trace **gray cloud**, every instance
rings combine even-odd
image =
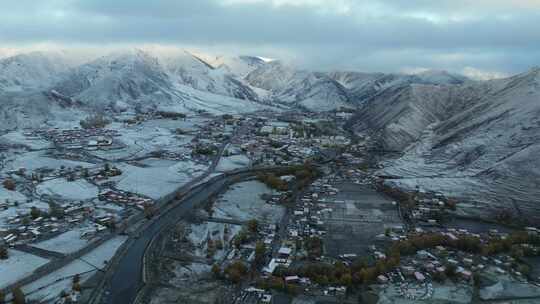
[[[175,1],[171,0],[46,0],[40,1],[21,0],[1,5],[0,42],[12,46],[49,42],[65,45],[83,44],[90,45],[119,45],[149,43],[175,45],[188,45],[217,50],[221,47],[235,53],[258,52],[265,56],[285,55],[305,66],[316,69],[333,69],[397,71],[409,68],[427,68],[446,69],[459,72],[468,67],[482,70],[514,73],[540,63],[540,7],[536,1],[518,0],[513,7],[501,0],[456,1],[398,0],[361,1],[343,0],[336,5],[344,5],[341,11],[335,4],[327,10],[321,9],[331,5],[329,1],[303,0],[295,5],[275,1],[233,1],[227,4],[222,0]]]

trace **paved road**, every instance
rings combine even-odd
[[[233,178],[239,177],[228,177],[224,176],[212,183],[196,186],[187,192],[180,201],[165,202],[164,206],[176,203],[176,206],[169,210],[157,220],[153,222],[141,232],[137,238],[129,240],[131,243],[126,253],[112,269],[113,273],[112,277],[105,276],[105,292],[101,302],[113,304],[130,304],[134,302],[140,289],[144,285],[142,277],[143,265],[143,259],[146,249],[154,238],[166,227],[176,223],[197,206],[208,199],[213,193],[222,189]],[[220,146],[217,154],[205,174],[193,180],[184,187],[188,188],[203,180],[214,172],[223,154],[225,149],[229,145],[230,140]]]

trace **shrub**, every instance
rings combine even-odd
[[[245,275],[247,274],[247,267],[240,261],[236,261],[230,264],[229,264],[225,270],[225,272],[230,280],[234,283],[240,283]]]
[[[77,292],[81,292],[82,288],[80,284],[81,283],[73,283],[72,286],[72,290]]]
[[[307,239],[304,243],[304,247],[305,249],[308,253],[308,257],[312,259],[319,258],[322,254],[323,248],[323,244],[321,239],[317,237],[312,237]]]
[[[221,269],[218,264],[213,264],[211,270],[214,277],[214,278],[218,279],[221,278]]]
[[[0,258],[1,260],[5,260],[9,258],[9,254],[7,248],[5,246],[1,245],[0,246]]]
[[[247,224],[248,229],[251,233],[256,234],[258,231],[259,225],[257,220],[255,219],[251,219]]]
[[[26,299],[24,294],[20,287],[17,287],[12,290],[13,302],[15,304],[26,304]]]
[[[31,207],[30,215],[32,219],[36,219],[42,216],[42,213],[40,209],[39,211],[39,209],[35,207]]]
[[[182,113],[173,112],[163,111],[158,111],[156,114],[164,118],[169,118],[174,120],[180,118],[186,118],[186,114]]]
[[[143,208],[144,208],[143,212],[146,219],[150,219],[155,215],[157,211],[155,207],[151,204],[145,204]]]
[[[286,191],[288,190],[288,186],[286,182],[277,176],[273,174],[270,173],[266,174],[263,173],[258,175],[258,180],[264,183],[265,184],[269,187],[280,191]]]
[[[14,191],[16,187],[16,186],[15,182],[11,179],[7,179],[3,181],[3,184],[4,188],[10,191]]]
[[[48,203],[50,204],[49,215],[50,217],[54,217],[59,219],[63,219],[65,215],[65,212],[63,208],[55,203]]]

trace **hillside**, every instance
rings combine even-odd
[[[222,64],[217,67],[213,66],[197,56],[186,51],[159,57],[160,62],[170,76],[171,80],[198,90],[231,97],[248,100],[257,100],[259,96],[246,84],[244,84],[241,78],[236,76],[228,66]]]
[[[330,77],[325,73],[312,72],[294,69],[285,65],[278,61],[274,61],[262,66],[248,74],[245,79],[251,85],[269,91],[270,95],[269,99],[278,102],[303,107],[315,111],[326,111],[335,109],[341,107],[355,107],[350,102],[348,93],[345,87]]]
[[[0,90],[9,91],[19,91],[37,88],[43,88],[49,86],[57,80],[60,73],[67,71],[68,67],[67,60],[59,53],[32,52],[32,53],[13,55],[0,60]]]
[[[369,133],[378,145],[385,149],[405,152],[399,159],[387,161],[379,174],[399,178],[390,182],[413,190],[417,186],[427,190],[442,191],[482,206],[487,203],[494,213],[509,209],[515,212],[540,214],[540,207],[536,202],[539,194],[540,162],[536,156],[540,148],[540,68],[506,79],[452,86],[424,85],[408,85],[385,90],[367,102],[355,119],[359,122],[357,128]]]

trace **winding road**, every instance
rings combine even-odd
[[[216,177],[206,182],[200,183],[212,173],[213,173],[230,141],[222,144],[207,171],[162,200],[157,204],[159,212],[150,222],[145,223],[134,232],[130,236],[124,245],[110,262],[104,275],[103,279],[91,295],[87,303],[109,303],[114,304],[133,303],[139,291],[144,285],[142,276],[145,251],[151,242],[164,228],[177,222],[191,210],[210,197],[214,190],[219,190],[223,188],[231,177],[223,176]],[[183,194],[180,199],[175,198],[178,193]]]
[[[214,179],[208,182],[195,187],[177,204],[158,219],[154,221],[142,231],[138,237],[133,237],[129,245],[129,249],[114,268],[113,274],[105,285],[105,292],[101,303],[120,304],[132,304],[136,298],[139,291],[144,286],[143,277],[143,259],[146,249],[154,238],[163,229],[171,226],[187,216],[190,212],[208,199],[214,194],[227,187],[227,185],[237,179],[250,176],[254,173],[247,172],[238,174],[223,176]]]

